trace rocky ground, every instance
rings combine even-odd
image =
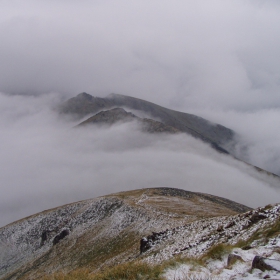
[[[151,235],[143,239],[146,246],[143,250],[149,253],[145,260],[150,263],[159,263],[174,256],[187,257],[187,261],[173,269],[169,269],[166,274],[167,279],[186,279],[191,276],[202,277],[201,279],[235,279],[280,279],[280,204],[272,206],[269,206],[250,211],[245,213],[227,217],[217,217],[204,220],[199,220],[187,225]]]

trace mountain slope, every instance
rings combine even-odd
[[[221,125],[212,123],[200,117],[190,114],[171,110],[147,101],[128,96],[116,94],[112,94],[104,98],[94,97],[86,93],[82,93],[70,99],[60,106],[60,112],[75,115],[81,118],[87,115],[96,113],[101,110],[108,109],[115,107],[122,107],[140,111],[150,115],[152,119],[156,120],[160,119],[160,121],[166,125],[173,127],[181,131],[189,134],[206,142],[211,144],[215,148],[226,153],[225,146],[234,141],[234,133],[232,130]]]
[[[82,266],[94,270],[114,265],[119,263],[142,258],[139,247],[141,238],[154,232],[159,232],[163,230],[181,227],[196,221],[203,220],[219,216],[232,215],[249,210],[249,208],[229,200],[206,194],[196,193],[175,189],[159,188],[157,189],[145,189],[115,194],[71,204],[46,211],[16,222],[0,229],[0,243],[1,247],[0,254],[0,275],[5,279],[35,279],[47,273],[51,273],[62,270],[66,272]]]

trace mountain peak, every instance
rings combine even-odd
[[[79,94],[76,96],[76,98],[81,99],[88,100],[92,100],[94,97],[91,95],[85,92],[83,92]]]

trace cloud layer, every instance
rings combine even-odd
[[[219,154],[205,144],[186,135],[169,136],[165,135],[151,135],[141,133],[134,124],[122,124],[107,128],[88,127],[72,129],[74,123],[59,118],[51,108],[58,102],[57,95],[51,94],[37,97],[29,96],[12,96],[0,94],[0,103],[1,154],[0,163],[1,167],[0,174],[1,187],[0,210],[1,211],[0,226],[34,213],[67,203],[125,190],[153,187],[174,187],[193,191],[210,193],[231,199],[250,206],[259,206],[277,202],[280,192],[277,188],[279,181],[258,173],[253,169],[227,156]]]

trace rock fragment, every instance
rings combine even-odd
[[[252,268],[256,268],[261,270],[263,271],[268,270],[272,270],[280,272],[280,261],[278,261],[274,259],[270,259],[259,256],[255,256],[252,263]]]

